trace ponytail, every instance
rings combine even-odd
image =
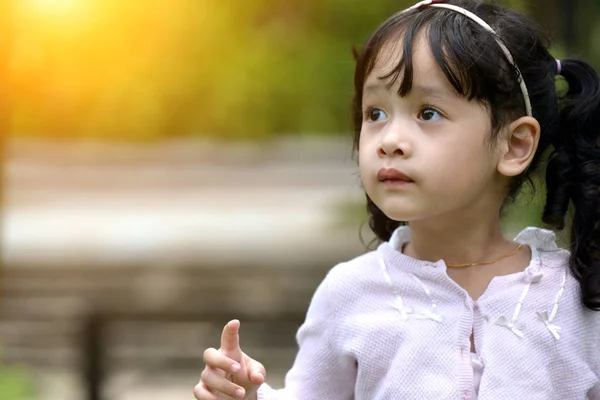
[[[553,139],[554,150],[550,157],[546,173],[547,199],[542,220],[553,228],[562,229],[565,225],[565,218],[570,205],[572,206],[572,220],[570,236],[571,254],[569,264],[572,273],[580,283],[583,304],[591,310],[600,311],[600,119],[600,76],[592,67],[583,62],[569,59],[561,62],[561,73],[568,85],[568,91],[559,101],[560,108],[559,127]]]

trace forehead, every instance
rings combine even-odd
[[[413,42],[411,51],[412,59],[410,63],[412,67],[412,79],[413,83],[418,85],[437,86],[441,89],[456,94],[456,91],[446,78],[433,55],[425,33],[420,33],[415,38]],[[387,40],[382,46],[374,62],[373,68],[367,76],[364,83],[364,87],[379,85],[384,85],[392,83],[398,86],[404,75],[404,64],[399,70],[398,66],[403,57],[403,36],[401,35]],[[397,76],[396,82],[394,82],[394,76]],[[397,72],[389,76],[392,71]]]

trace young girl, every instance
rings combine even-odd
[[[589,65],[577,60],[554,60],[531,21],[521,15],[494,5],[471,0],[434,1],[428,0],[390,17],[372,34],[356,58],[354,111],[355,139],[371,227],[381,242],[376,250],[333,268],[318,288],[298,335],[299,353],[281,391],[266,386],[264,367],[239,350],[238,320],[225,325],[220,350],[207,349],[204,356],[207,366],[194,392],[197,399],[289,399],[300,400],[455,399],[561,400],[600,399],[600,312],[600,273],[600,77]],[[558,249],[552,231],[528,227],[512,241],[502,238],[500,212],[539,167],[545,168],[547,196],[543,219],[551,228],[562,229],[569,211],[571,251]],[[568,91],[559,97],[554,86],[558,74],[568,83]]]

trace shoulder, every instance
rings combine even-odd
[[[378,270],[378,250],[372,250],[355,258],[338,264],[331,268],[327,274],[324,281],[330,288],[340,290],[346,289],[350,286],[354,286],[359,285],[365,281],[370,280]]]
[[[373,250],[347,261],[339,263],[329,270],[326,276],[320,285],[319,290],[323,290],[327,292],[330,299],[336,303],[347,305],[362,297],[366,294],[379,290],[379,283],[384,282],[382,272],[379,266],[379,260],[380,256],[378,250]]]
[[[600,329],[600,312],[592,311],[585,307],[582,301],[581,286],[580,282],[572,273],[569,265],[571,253],[555,245],[554,238],[548,239],[548,235],[544,235],[545,239],[540,242],[536,250],[538,259],[543,275],[543,289],[540,294],[545,297],[549,312],[555,308],[558,312],[558,317],[569,331],[573,332],[578,341],[585,342],[589,345],[596,346],[600,351],[600,337],[597,333]]]
[[[528,227],[519,233],[514,240],[517,242],[527,246],[531,249],[531,262],[529,267],[525,271],[526,277],[529,272],[539,271],[543,277],[541,286],[549,290],[560,290],[562,298],[564,291],[564,297],[577,297],[578,282],[570,272],[569,264],[570,252],[559,247],[557,243],[556,234],[552,231],[544,229],[532,227]]]

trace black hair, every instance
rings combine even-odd
[[[571,205],[573,211],[570,226],[570,271],[580,283],[583,304],[589,309],[600,311],[600,151],[598,141],[600,134],[600,77],[594,69],[584,62],[573,59],[562,60],[560,74],[569,86],[565,94],[559,95],[556,88],[557,62],[548,50],[549,42],[532,21],[525,16],[492,3],[484,3],[474,0],[449,0],[447,4],[455,4],[472,12],[488,23],[496,31],[496,37],[468,17],[451,10],[429,7],[395,14],[379,26],[356,55],[357,61],[354,80],[355,92],[353,107],[354,137],[354,151],[358,150],[363,115],[362,102],[364,82],[374,67],[382,48],[388,43],[401,42],[402,50],[395,67],[383,78],[400,79],[399,95],[404,96],[411,91],[413,69],[412,56],[414,41],[418,35],[424,34],[429,44],[432,54],[445,76],[457,92],[469,99],[478,101],[485,105],[490,112],[493,140],[504,126],[517,118],[526,115],[524,99],[519,84],[519,71],[507,59],[497,42],[497,37],[508,48],[529,91],[534,116],[542,127],[538,148],[529,167],[519,176],[512,179],[506,200],[513,200],[525,181],[532,182],[532,174],[546,163],[540,161],[547,155],[546,180],[546,200],[542,220],[551,228],[562,230]],[[367,207],[370,227],[379,241],[387,241],[395,229],[404,222],[389,219],[367,195]]]

